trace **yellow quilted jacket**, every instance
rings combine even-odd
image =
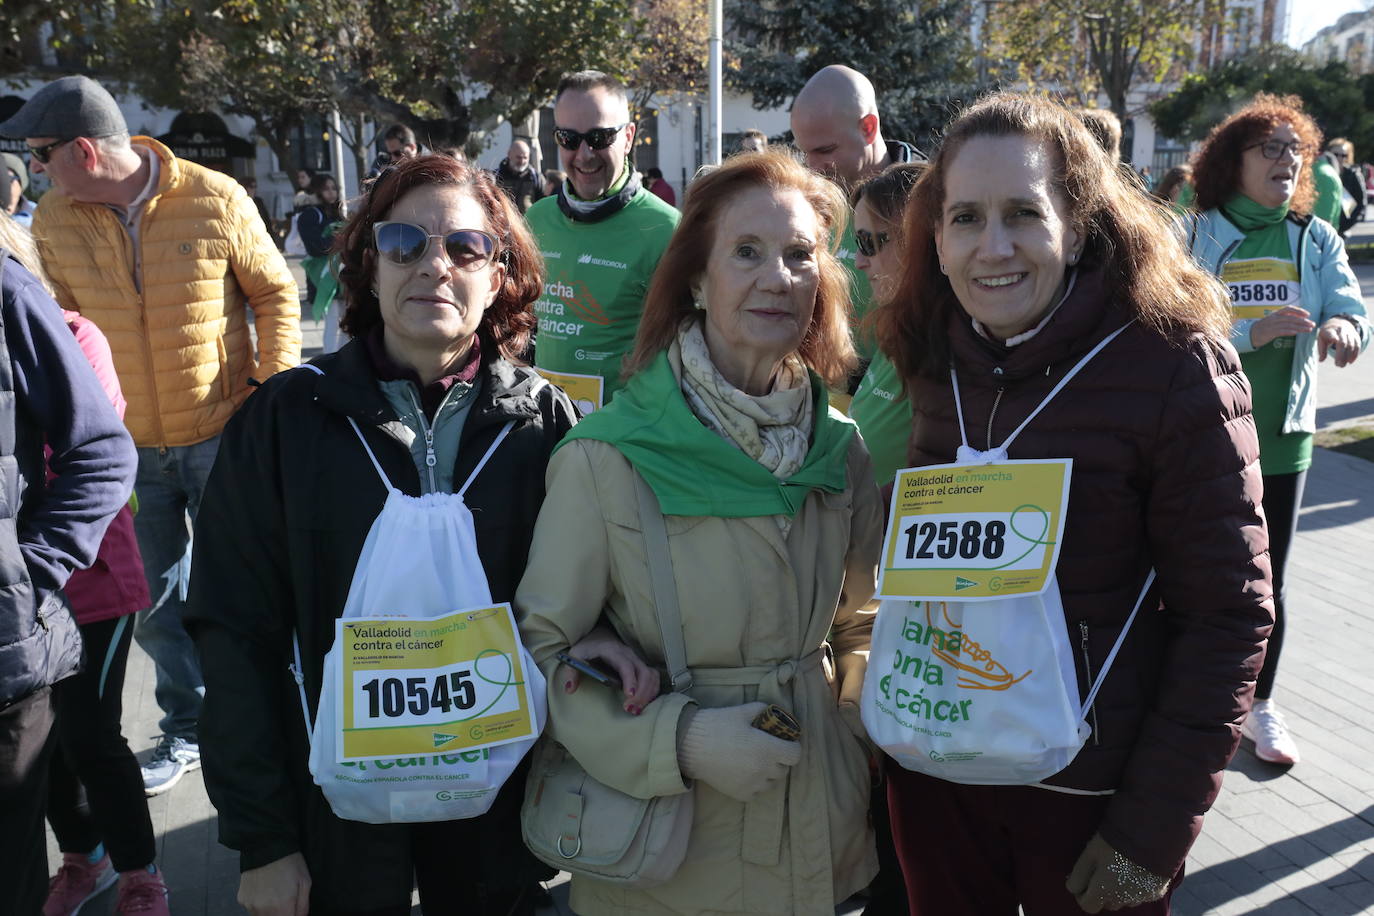
[[[138,253],[117,215],[104,204],[80,203],[53,190],[43,195],[34,217],[33,232],[60,303],[95,322],[108,338],[128,407],[125,422],[138,447],[188,446],[216,436],[250,393],[249,378],[261,380],[301,362],[298,290],[289,269],[269,236],[253,203],[235,179],[176,157],[153,138],[134,137],[133,144],[150,148],[161,160],[158,188],[142,212]],[[257,353],[248,325],[246,304],[251,304],[257,336]],[[140,274],[142,293],[134,279]]]

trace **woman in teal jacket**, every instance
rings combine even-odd
[[[1268,522],[1277,619],[1258,681],[1253,708],[1241,731],[1254,741],[1259,759],[1281,764],[1295,764],[1300,755],[1271,696],[1285,629],[1284,574],[1312,452],[1316,421],[1317,363],[1331,356],[1338,368],[1351,364],[1370,343],[1371,330],[1358,283],[1335,228],[1310,214],[1316,192],[1309,164],[1320,148],[1322,134],[1296,98],[1259,94],[1252,103],[1217,126],[1193,160],[1198,213],[1189,224],[1190,249],[1199,263],[1220,278],[1231,294],[1234,316],[1231,339],[1251,383],[1264,486],[1263,506]]]

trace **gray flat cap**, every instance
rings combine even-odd
[[[68,140],[78,137],[98,138],[126,132],[127,128],[123,115],[110,93],[98,83],[84,76],[72,76],[59,79],[44,86],[9,119],[0,125],[0,136],[23,139],[47,137]]]

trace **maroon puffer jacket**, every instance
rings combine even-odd
[[[1273,616],[1256,431],[1251,417],[1249,384],[1229,343],[1194,335],[1172,342],[1136,323],[1103,349],[1011,444],[1009,458],[1072,458],[1074,463],[1063,542],[1057,573],[1071,641],[1079,658],[1080,697],[1086,692],[1124,625],[1152,564],[1159,576],[1095,702],[1092,737],[1073,763],[1047,783],[1083,790],[1116,790],[1100,833],[1122,854],[1162,876],[1179,869],[1220,786],[1222,772],[1239,744],[1239,723],[1248,711]],[[1011,350],[981,338],[961,311],[947,325],[971,447],[1000,446],[1083,354],[1130,318],[1104,304],[1100,274],[1081,270],[1075,288],[1043,330]],[[914,466],[952,462],[961,439],[948,372],[913,382],[914,423],[908,456]]]

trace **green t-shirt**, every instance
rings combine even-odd
[[[849,277],[850,293],[853,309],[851,317],[851,329],[856,349],[863,360],[871,360],[877,350],[876,340],[871,333],[861,333],[861,324],[873,305],[873,295],[867,275],[854,265],[858,249],[854,234],[852,214],[841,240],[837,255]]]
[[[598,222],[574,222],[561,211],[556,197],[544,198],[532,205],[525,215],[546,261],[547,275],[544,294],[534,303],[539,325],[536,343],[536,368],[543,372],[593,377],[590,388],[576,382],[563,385],[585,411],[595,407],[593,389],[604,384],[600,399],[603,406],[621,386],[620,371],[622,359],[632,348],[651,276],[679,220],[679,212],[653,194],[641,189],[623,209]]]
[[[1321,218],[1334,226],[1339,226],[1342,213],[1342,194],[1343,188],[1339,172],[1330,162],[1319,158],[1312,165],[1317,195],[1317,199],[1313,207],[1313,215]]]
[[[895,366],[880,350],[874,356],[854,395],[849,412],[851,417],[857,424],[871,455],[876,483],[881,487],[892,481],[897,470],[907,466],[907,452],[913,416],[911,405],[902,392],[902,387]]]
[[[1222,208],[1226,217],[1248,234],[1223,269],[1222,279],[1231,295],[1236,319],[1258,318],[1287,305],[1301,305],[1299,276],[1292,252],[1286,221],[1287,207],[1264,208],[1240,194]],[[1296,337],[1280,337],[1251,352],[1241,354],[1241,363],[1252,387],[1252,410],[1259,438],[1261,471],[1267,475],[1296,473],[1310,467],[1314,437],[1309,433],[1281,433],[1291,388]]]

